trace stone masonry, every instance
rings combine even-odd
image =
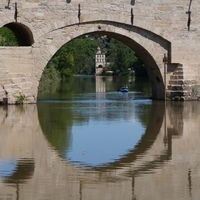
[[[16,103],[16,99],[21,95],[25,95],[26,99],[26,103],[36,103],[39,83],[42,73],[48,62],[58,49],[68,42],[75,38],[85,34],[96,33],[110,36],[119,40],[133,49],[136,53],[143,61],[146,67],[152,86],[152,98],[158,100],[164,100],[165,98],[171,100],[198,100],[200,96],[199,90],[200,86],[200,43],[197,42],[200,40],[200,24],[199,17],[200,5],[197,1],[181,0],[183,1],[167,0],[156,0],[152,1],[138,0],[127,1],[123,0],[118,1],[92,0],[81,1],[75,0],[20,0],[12,1],[2,0],[0,3],[0,27],[5,26],[13,30],[19,41],[20,47],[0,47],[0,102],[5,103],[12,104]]]

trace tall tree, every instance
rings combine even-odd
[[[114,71],[116,75],[121,75],[123,76],[129,74],[128,69],[132,69],[134,65],[134,64],[137,60],[137,58],[135,55],[134,51],[122,43],[112,38],[108,44],[108,59],[111,64],[110,66],[113,71]]]

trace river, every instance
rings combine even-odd
[[[23,200],[61,200],[65,199],[76,200],[145,200],[149,199],[160,200],[166,200],[171,199],[178,200],[199,199],[200,193],[199,189],[200,185],[200,144],[200,131],[199,115],[200,111],[199,102],[173,102],[151,101],[151,86],[148,80],[143,79],[108,77],[78,76],[65,83],[54,84],[50,87],[46,87],[44,91],[39,93],[37,105],[0,106],[0,121],[1,125],[0,132],[0,200],[14,199]],[[121,93],[119,90],[124,83],[129,87],[129,93]]]

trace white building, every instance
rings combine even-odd
[[[103,71],[103,67],[104,69],[106,64],[105,53],[101,52],[100,46],[99,48],[98,46],[95,59],[95,63],[96,75],[101,75]]]

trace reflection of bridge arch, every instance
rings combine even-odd
[[[162,106],[158,107],[157,104],[153,103],[151,109],[149,120],[145,133],[142,137],[138,144],[133,148],[135,149],[130,150],[128,154],[125,155],[120,159],[114,162],[100,168],[94,168],[95,170],[99,170],[101,171],[106,170],[110,170],[114,169],[116,172],[116,168],[119,169],[128,166],[130,166],[132,162],[133,164],[139,160],[141,160],[141,165],[136,167],[136,169],[132,171],[137,174],[138,172],[143,171],[143,172],[148,171],[154,168],[158,163],[162,163],[170,159],[171,153],[171,151],[170,140],[167,148],[164,147],[164,143],[160,150],[158,147],[155,158],[155,160],[148,161],[148,159],[142,158],[144,154],[146,158],[150,155],[146,152],[151,151],[151,149],[156,144],[153,144],[159,141],[160,144],[160,139],[158,139],[158,137],[164,118],[164,114],[165,110],[164,106]],[[145,165],[143,165],[144,163],[145,161]],[[161,153],[160,155],[158,154]]]
[[[160,163],[160,164],[166,161],[170,158],[171,154],[171,148],[169,140],[167,148],[162,141],[163,145],[160,149],[154,143],[160,143],[160,139],[158,136],[163,122],[164,112],[165,112],[163,104],[158,107],[156,103],[153,103],[151,107],[150,117],[149,118],[149,122],[145,133],[137,145],[125,155],[119,159],[114,162],[106,164],[100,167],[93,167],[87,166],[87,169],[94,170],[98,172],[114,171],[115,174],[118,168],[120,172],[123,168],[127,170],[127,165],[129,169],[132,164],[136,163],[140,165],[135,172],[150,170]],[[38,113],[41,127],[47,139],[51,144],[53,148],[57,149],[59,155],[62,155],[62,149],[58,150],[57,142],[54,142],[51,137],[51,127],[47,124],[52,123],[47,120],[50,115],[51,117],[51,121],[59,121],[63,134],[60,132],[58,136],[59,137],[63,135],[63,138],[58,139],[63,142],[70,140],[69,128],[71,131],[71,127],[69,127],[69,124],[65,124],[65,128],[63,127],[64,123],[62,119],[67,118],[70,112],[66,112],[64,111],[58,110],[59,114],[53,109],[50,111],[48,105],[45,110],[43,105],[38,104]],[[157,148],[157,152],[155,151],[156,156],[154,156],[153,160],[149,161],[143,155],[149,156],[148,151],[151,157],[151,148]],[[69,145],[63,143],[65,148]],[[58,118],[59,115],[63,117],[58,119]],[[53,116],[51,112],[54,112]],[[66,114],[66,117],[62,116]],[[163,137],[161,140],[163,141]],[[141,166],[141,170],[139,169]],[[145,161],[145,168],[144,164]]]
[[[4,178],[4,182],[8,184],[21,184],[32,178],[32,177],[34,173],[35,164],[34,159],[30,159],[24,158],[26,159],[21,159],[17,161],[16,169],[14,169],[13,173],[11,175]]]
[[[199,108],[198,104],[188,104],[184,107],[180,106],[179,112],[173,112],[178,105],[167,105],[167,115],[166,128],[164,121],[164,105],[158,103],[158,105],[152,105],[152,113],[148,128],[146,131],[146,139],[142,138],[143,142],[136,147],[142,150],[137,150],[139,156],[132,154],[133,158],[132,160],[135,165],[125,164],[124,166],[119,163],[114,163],[119,166],[114,169],[114,165],[110,165],[110,169],[100,171],[93,169],[88,174],[86,170],[87,178],[81,175],[85,174],[85,170],[74,166],[64,161],[57,150],[51,146],[44,136],[39,125],[36,105],[28,106],[21,110],[20,107],[9,107],[9,109],[1,108],[1,121],[0,160],[10,156],[16,160],[22,161],[19,165],[27,163],[27,176],[20,176],[23,180],[23,184],[15,185],[20,177],[13,174],[12,179],[8,184],[4,184],[1,179],[0,195],[6,195],[11,194],[21,200],[23,196],[29,197],[30,200],[41,199],[45,196],[51,199],[56,199],[60,200],[67,196],[73,199],[87,199],[95,194],[100,194],[95,199],[102,199],[102,194],[108,195],[112,193],[116,200],[121,200],[124,194],[128,200],[135,195],[141,199],[150,199],[148,198],[141,198],[146,194],[155,197],[155,190],[156,195],[159,199],[163,198],[163,190],[173,187],[172,194],[175,200],[179,193],[173,192],[181,187],[186,192],[190,186],[193,195],[198,196],[199,192],[198,177],[195,173],[196,166],[199,166],[199,131],[198,114]],[[180,122],[184,121],[184,129],[181,129],[175,122],[175,118],[179,118]],[[170,135],[174,133],[179,134],[179,138],[172,141]],[[173,185],[175,178],[180,179],[180,184]],[[147,136],[151,136],[151,132],[154,136],[154,142],[150,141]],[[91,184],[98,186],[91,191]],[[188,185],[188,170],[189,172],[189,180],[193,184]],[[146,158],[142,157],[142,151],[145,152]],[[181,162],[185,161],[185,166],[180,166]],[[146,143],[150,148],[142,147]],[[169,145],[165,149],[163,146],[165,143]],[[191,138],[189,130],[193,130]],[[166,141],[165,140],[165,130],[167,130]],[[131,161],[131,156],[126,162]],[[192,122],[188,117],[196,121]],[[141,188],[145,188],[145,194]],[[173,153],[171,149],[173,144]],[[33,193],[29,191],[38,191]],[[48,181],[45,181],[45,176]],[[158,110],[162,112],[155,112]],[[168,131],[170,127],[170,134]],[[143,141],[149,141],[148,143]]]

